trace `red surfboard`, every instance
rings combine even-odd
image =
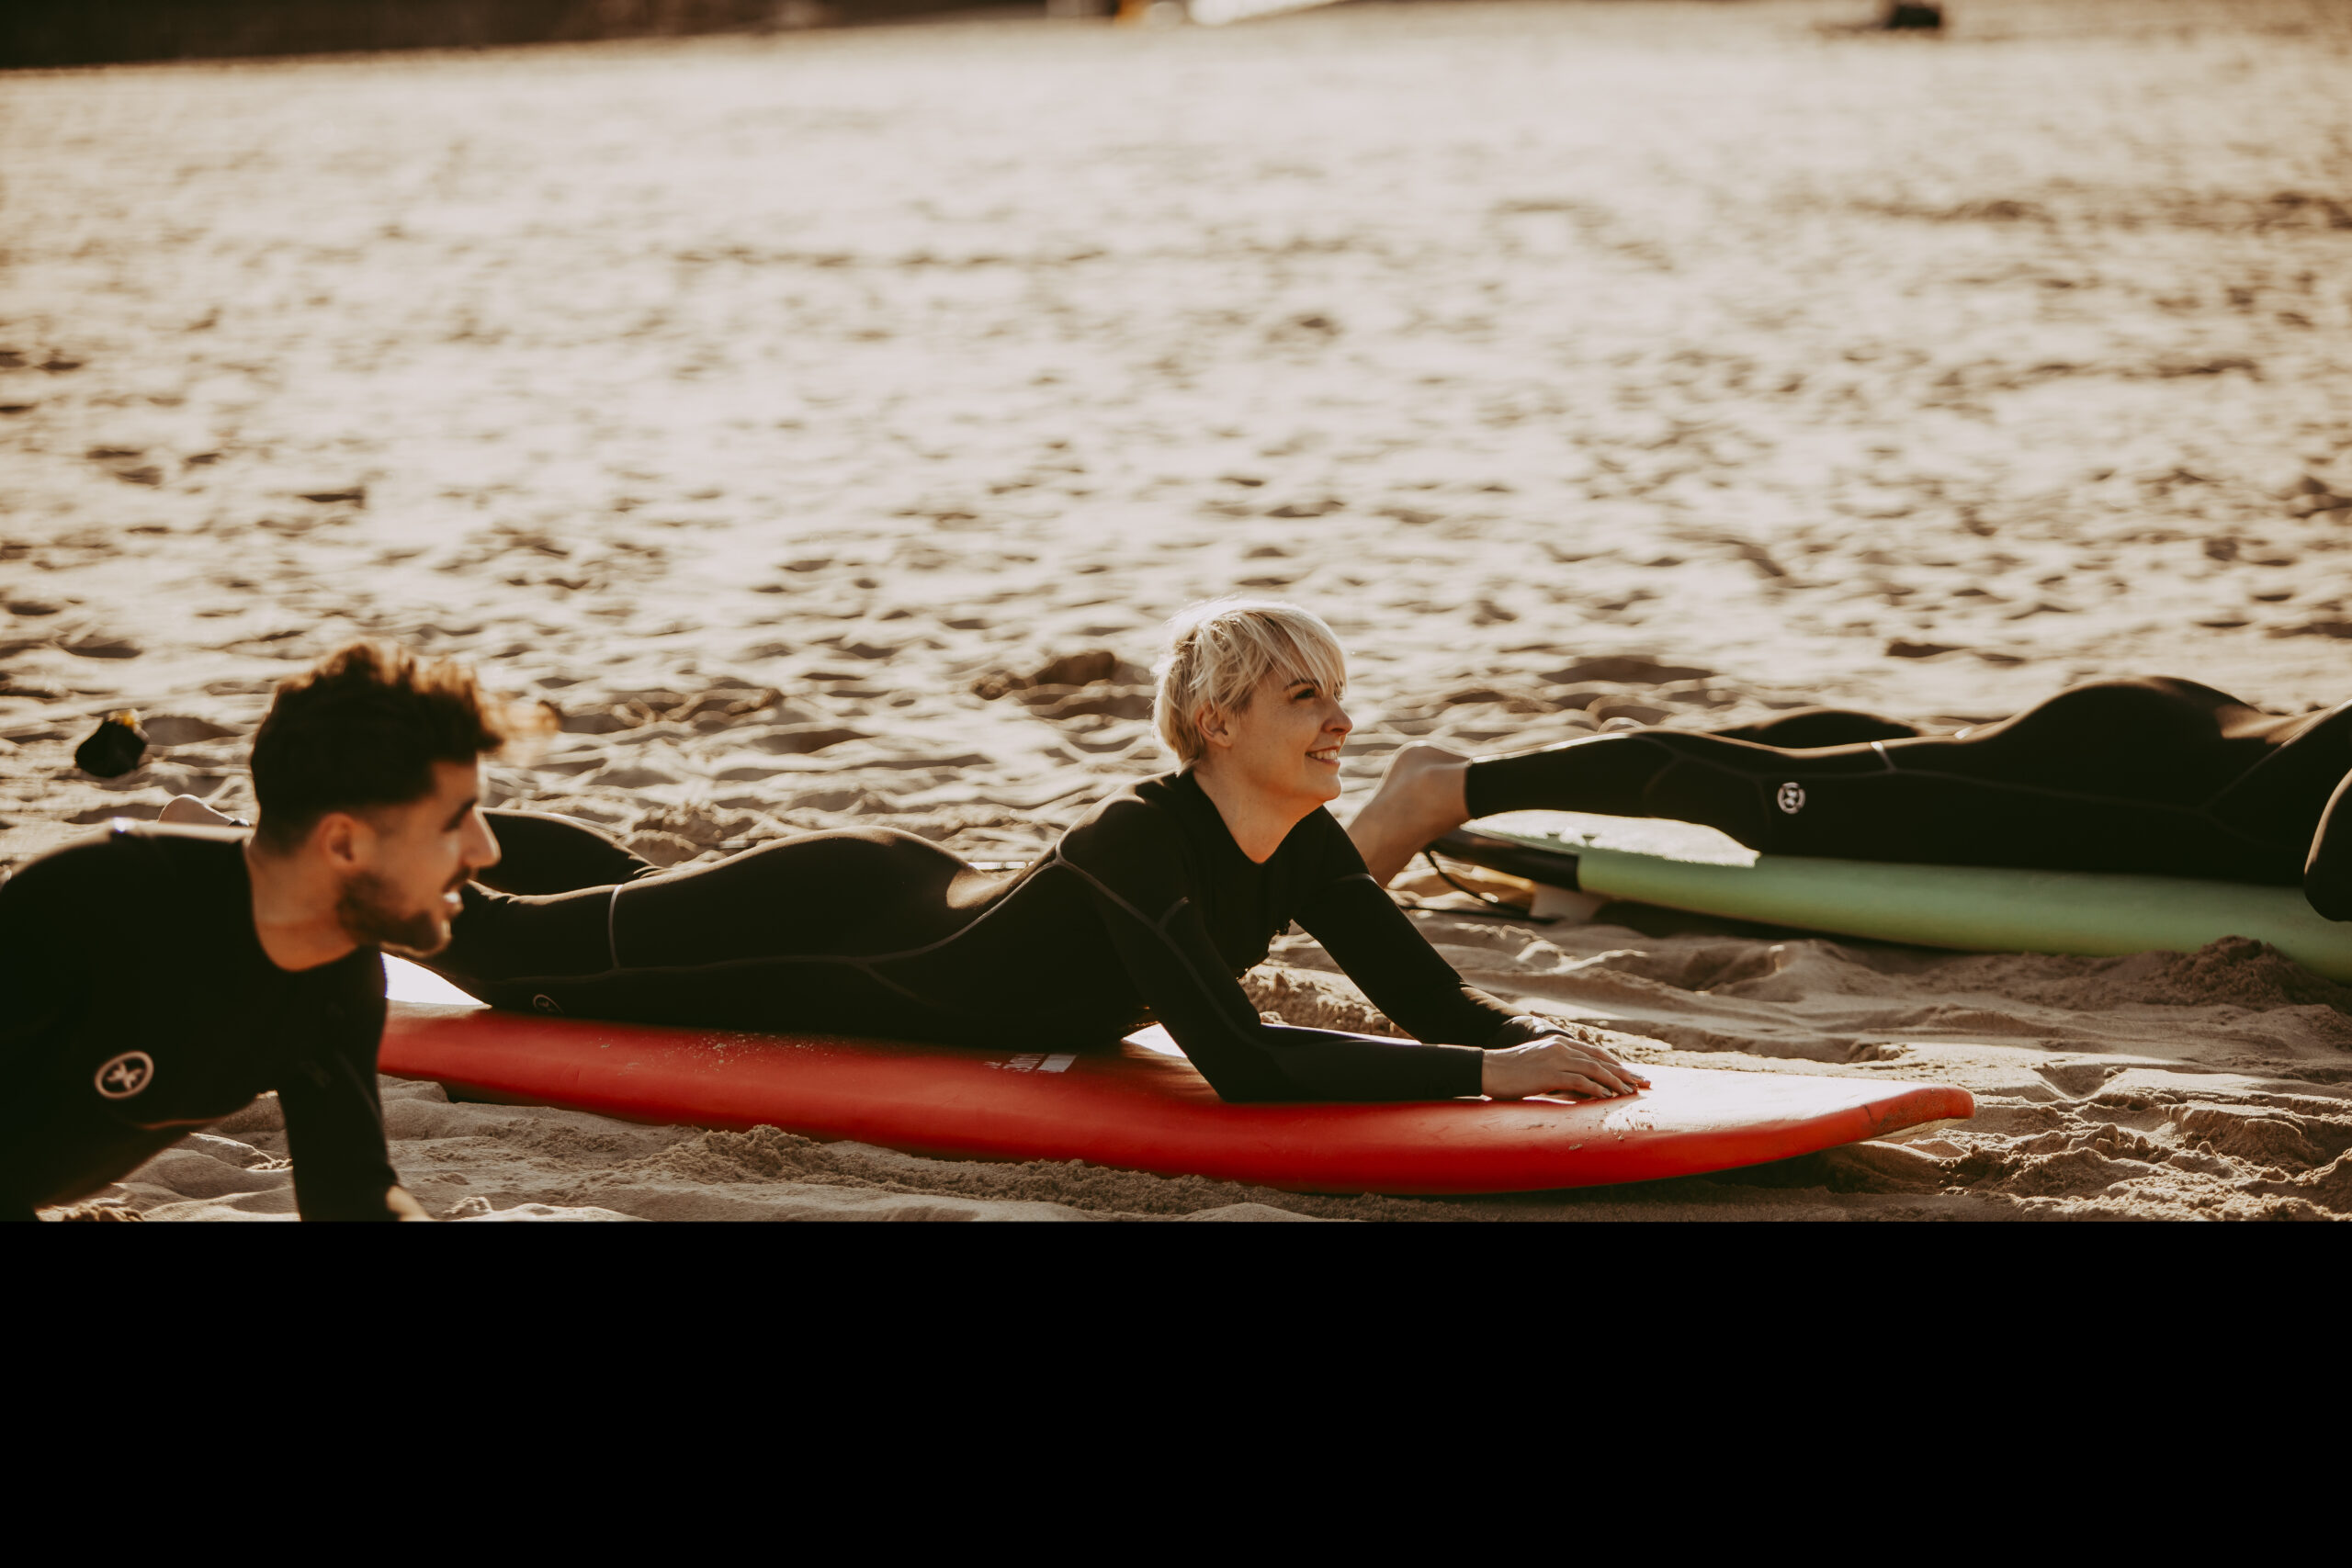
[[[933,1157],[1077,1161],[1167,1175],[1197,1175],[1303,1191],[1441,1195],[1553,1190],[1692,1174],[1774,1160],[1973,1112],[1972,1096],[1959,1087],[1781,1073],[1645,1067],[1652,1089],[1619,1100],[1239,1105],[1225,1103],[1158,1029],[1102,1052],[1016,1054],[934,1045],[627,1024],[395,1000],[379,1063],[386,1074],[438,1081],[467,1099],[557,1106],[636,1121],[741,1130],[764,1124],[823,1140],[853,1140]]]

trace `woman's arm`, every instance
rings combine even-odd
[[[1384,1014],[1419,1040],[1483,1046],[1511,1043],[1525,1036],[1510,1030],[1519,1015],[1498,999],[1466,984],[1366,872],[1336,878],[1296,912],[1296,918]]]
[[[1483,1045],[1482,1092],[1505,1100],[1554,1092],[1606,1097],[1646,1088],[1648,1080],[1595,1041],[1577,1037],[1552,1021],[1513,1012],[1498,999],[1466,984],[1366,872],[1351,839],[1327,818],[1318,832],[1325,879],[1296,917],[1385,1015],[1421,1040]]]
[[[1168,829],[1151,807],[1139,806],[1108,814],[1064,840],[1057,859],[1084,881],[1124,966],[1145,1002],[1222,1098],[1232,1101],[1436,1100],[1480,1094],[1483,1053],[1456,1045],[1428,1045],[1264,1023],[1227,966],[1192,898]]]
[[[1231,1101],[1438,1100],[1489,1093],[1504,1099],[1554,1091],[1608,1096],[1641,1087],[1634,1075],[1555,1034],[1488,1053],[1471,1043],[1423,1043],[1264,1023],[1227,968],[1192,898],[1167,827],[1141,805],[1108,814],[1064,839],[1057,859],[1086,882],[1124,966],[1151,1010],[1222,1098]],[[1407,933],[1459,990],[1462,982],[1407,925]],[[1466,1010],[1485,1021],[1491,1007],[1502,1025],[1513,1021],[1498,1003]]]
[[[1216,1090],[1227,1100],[1401,1100],[1447,1099],[1480,1094],[1484,1053],[1459,1045],[1438,1045],[1265,1023],[1236,980],[1227,973],[1196,908],[1185,898],[1155,922],[1124,910],[1109,918],[1114,946],[1159,1020]]]

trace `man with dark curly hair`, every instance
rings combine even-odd
[[[275,1090],[283,1111],[298,1205],[303,1219],[425,1219],[389,1165],[374,1066],[385,1017],[381,948],[424,955],[446,946],[463,883],[498,860],[498,845],[480,809],[481,758],[504,739],[499,715],[464,668],[365,641],[346,647],[280,688],[252,750],[259,822],[255,829],[117,820],[103,834],[41,857],[0,885],[0,959],[14,1012],[0,1023],[0,1217],[17,1219],[99,1192],[180,1138]]]

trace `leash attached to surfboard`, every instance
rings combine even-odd
[[[1432,847],[1425,847],[1420,854],[1434,874],[1459,892],[1473,897],[1488,908],[1472,910],[1442,908],[1398,898],[1397,905],[1408,911],[1448,916],[1453,918],[1501,919],[1523,924],[1546,925],[1556,923],[1558,916],[1538,916],[1531,909],[1523,910],[1498,897],[1467,886],[1448,873],[1437,859]]]

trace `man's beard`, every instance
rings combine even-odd
[[[451,933],[434,910],[401,912],[392,905],[390,888],[381,878],[362,872],[346,880],[339,896],[336,909],[338,921],[346,935],[362,946],[375,946],[418,957],[428,956],[447,946]]]

